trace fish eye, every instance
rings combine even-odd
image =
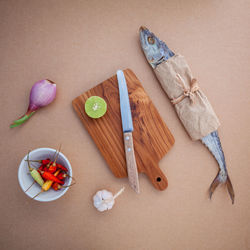
[[[149,36],[148,39],[149,44],[154,44],[155,40],[152,36]]]

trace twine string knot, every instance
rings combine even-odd
[[[176,98],[173,98],[171,101],[174,105],[177,104],[183,100],[184,98],[189,97],[192,105],[195,101],[195,94],[199,89],[198,82],[197,84],[197,79],[193,78],[192,80],[191,78],[191,84],[189,88],[187,88],[183,79],[178,73],[176,76],[178,81],[181,86],[183,90],[183,94]]]

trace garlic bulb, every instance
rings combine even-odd
[[[93,199],[94,205],[97,209],[98,211],[103,212],[103,211],[112,209],[113,206],[115,202],[115,199],[123,192],[125,188],[123,187],[122,189],[113,196],[114,195],[110,192],[106,190],[102,190],[97,192],[94,196]]]

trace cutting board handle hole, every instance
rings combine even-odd
[[[161,177],[157,177],[156,181],[159,182],[161,181]]]

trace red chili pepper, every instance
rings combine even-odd
[[[68,172],[68,169],[62,165],[57,163],[56,164],[57,168],[58,168],[66,172]]]
[[[46,165],[51,161],[48,157],[46,160],[42,160],[41,163],[44,165]]]
[[[57,168],[54,164],[53,164],[49,166],[48,171],[48,172],[52,173],[52,174],[56,172]]]
[[[42,171],[46,171],[47,168],[45,167],[47,166],[41,165],[40,166],[38,169],[38,171],[41,175],[42,176]],[[43,177],[42,177],[44,181],[46,181]]]
[[[49,172],[44,171],[40,171],[42,172],[42,177],[47,180],[52,180],[50,181],[56,182],[60,184],[62,184],[64,183],[55,176]]]
[[[46,165],[50,163],[52,161],[48,158],[44,160],[30,160],[30,162],[37,162],[43,164],[41,165]]]
[[[41,166],[37,169],[43,171],[44,169],[44,165],[39,165]]]
[[[57,191],[63,187],[59,184],[55,182],[52,184],[52,188],[56,191]]]
[[[62,172],[61,171],[57,177],[58,179],[63,180],[66,178],[67,174]]]
[[[48,170],[46,166],[47,165],[42,165],[44,164],[40,165],[40,168],[39,166],[38,170],[40,173],[40,175],[42,171],[46,171],[47,173]],[[43,177],[43,179],[44,179],[44,178]]]
[[[47,166],[42,164],[38,169],[42,171],[46,171],[47,173],[48,169]]]

